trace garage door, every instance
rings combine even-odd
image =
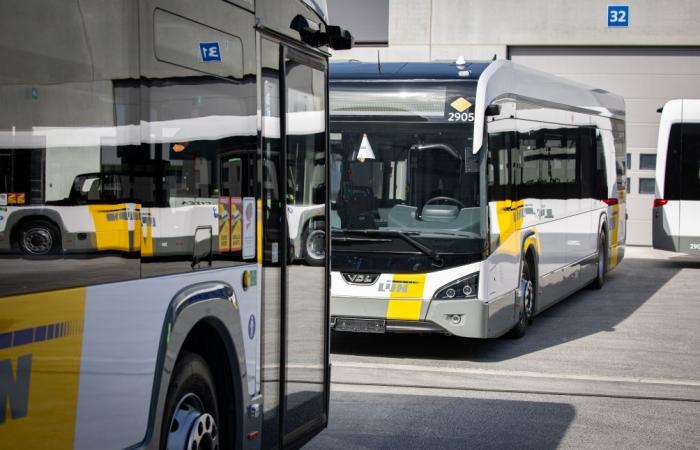
[[[617,48],[543,47],[510,47],[509,52],[510,58],[515,62],[625,96],[627,111],[627,133],[628,195],[629,214],[627,243],[634,245],[651,245],[651,211],[654,194],[654,174],[659,116],[656,110],[668,100],[676,98],[700,98],[700,48]]]

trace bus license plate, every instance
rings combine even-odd
[[[382,319],[356,319],[336,318],[335,331],[353,332],[360,333],[385,333],[386,329],[386,321]]]

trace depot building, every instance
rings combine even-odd
[[[624,96],[627,109],[628,245],[651,245],[651,227],[652,207],[655,190],[654,176],[658,127],[660,115],[657,111],[668,100],[678,98],[700,98],[700,0],[632,0],[625,2],[565,0],[352,0],[328,0],[329,14],[333,22],[353,31],[357,46],[351,50],[334,52],[332,60],[391,61],[416,61],[455,60],[459,55],[471,60],[506,59]]]

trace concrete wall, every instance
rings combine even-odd
[[[389,45],[385,47],[358,47],[352,50],[334,52],[334,59],[376,60],[378,51],[383,61],[452,59],[461,54],[468,59],[490,59],[494,54],[505,59],[508,46],[560,45],[565,46],[700,46],[700,0],[629,0],[621,3],[630,5],[630,26],[626,28],[607,28],[607,6],[614,2],[603,0],[389,0]]]

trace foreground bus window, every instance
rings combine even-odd
[[[33,1],[0,7],[0,23],[10,41],[3,44],[0,84],[0,308],[0,447],[39,448],[50,442],[54,448],[281,448],[300,445],[326,426],[329,387],[326,240],[326,48],[315,48],[306,42],[325,42],[325,9],[302,1],[207,1],[196,4],[169,1],[166,9],[147,1],[108,5],[97,1],[55,6]],[[320,25],[317,37],[289,26],[303,19]],[[352,37],[341,32],[339,45],[348,46]]]
[[[602,286],[606,273],[623,258],[625,237],[624,105],[621,98],[604,91],[588,89],[503,61],[488,63],[404,63],[377,65],[339,62],[331,67],[331,183],[332,277],[331,318],[333,329],[342,332],[434,332],[481,338],[496,337],[509,332],[519,338],[536,314],[585,285]],[[522,86],[506,80],[528,80]]]

